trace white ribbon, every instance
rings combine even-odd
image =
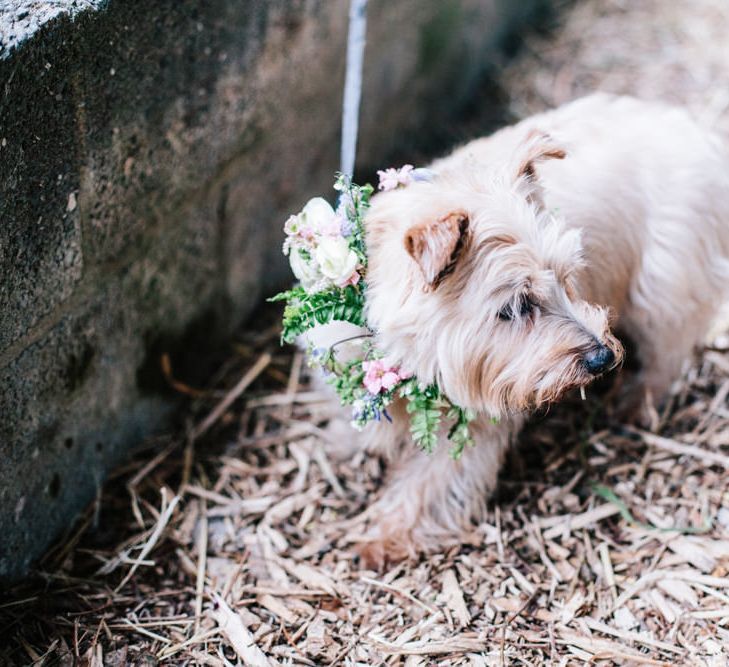
[[[341,172],[351,178],[354,170],[358,129],[358,120],[361,95],[363,67],[366,31],[366,10],[367,0],[351,0],[350,5],[345,84],[343,104],[341,146]]]

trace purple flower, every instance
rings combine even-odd
[[[343,191],[340,195],[337,207],[337,213],[345,218],[349,218],[355,215],[355,203],[350,191]]]
[[[346,216],[341,219],[340,226],[340,232],[343,237],[347,238],[351,236],[354,230],[354,226],[351,220],[349,220]]]

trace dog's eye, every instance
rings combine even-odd
[[[498,318],[503,321],[510,321],[516,319],[516,317],[524,317],[532,313],[534,306],[530,299],[526,296],[522,296],[519,300],[516,305],[510,304],[501,309],[498,314]]]

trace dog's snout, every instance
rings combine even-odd
[[[601,373],[609,369],[615,360],[615,355],[611,349],[604,345],[599,345],[593,348],[584,355],[584,364],[587,371],[594,375]]]

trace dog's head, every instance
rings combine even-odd
[[[484,410],[494,415],[531,409],[552,402],[569,389],[585,385],[620,362],[622,348],[609,329],[607,309],[587,302],[580,293],[580,272],[585,271],[580,236],[545,209],[536,170],[540,161],[562,159],[566,154],[542,133],[531,133],[517,153],[498,167],[466,163],[441,171],[430,183],[418,183],[374,197],[366,222],[369,257],[368,280],[368,319],[376,330],[381,348],[425,382],[437,382],[452,401],[463,407]]]

